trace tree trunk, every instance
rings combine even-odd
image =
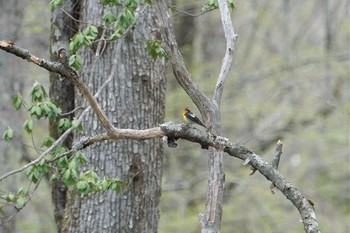
[[[67,16],[62,10],[54,10],[51,15],[51,27],[50,50],[50,57],[52,61],[57,61],[57,53],[60,48],[65,48],[68,50],[70,39],[78,30],[78,25],[72,18]],[[50,72],[50,99],[58,104],[62,110],[63,113],[71,112],[74,108],[74,87],[69,80],[62,78],[56,73]],[[60,180],[52,183],[51,188],[55,220],[57,227],[57,232],[61,233],[62,227],[62,222],[66,205],[66,195],[67,189]],[[64,2],[63,9],[78,20],[79,17],[79,5],[76,0],[66,0]],[[57,131],[57,125],[60,118],[56,118],[49,121],[50,136],[56,139],[61,135]],[[71,148],[73,139],[73,133],[67,137],[67,139],[61,144],[67,148]],[[74,113],[63,117],[70,119],[74,118]]]
[[[160,139],[145,141],[122,140],[115,142],[98,143],[84,150],[89,161],[86,169],[93,169],[100,177],[118,177],[127,183],[128,189],[120,194],[110,191],[82,197],[73,190],[68,190],[68,199],[65,219],[64,232],[72,233],[77,232],[119,232],[156,232],[159,218],[159,212],[158,208],[161,191],[162,159],[162,144]],[[146,48],[146,41],[152,33],[157,32],[154,10],[149,6],[140,16],[134,28],[130,30],[126,36],[114,42],[100,41],[98,45],[83,49],[80,54],[83,58],[83,65],[80,76],[95,94],[104,82],[111,77],[111,81],[102,90],[97,99],[106,114],[116,127],[123,128],[144,129],[157,126],[163,122],[164,116],[165,78],[165,65],[163,60],[154,60],[149,57]],[[87,1],[83,4],[82,16],[81,20],[97,25],[102,25],[101,18],[104,10],[101,5]],[[95,135],[103,130],[94,113],[90,112],[84,117],[85,136]],[[83,101],[77,92],[78,106],[82,105]],[[101,35],[105,33],[100,29]]]

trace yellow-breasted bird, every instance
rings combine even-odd
[[[205,128],[206,128],[205,126],[199,119],[196,115],[189,110],[189,108],[185,108],[183,111],[182,116],[183,114],[183,118],[186,122],[199,124],[200,125],[204,127]]]

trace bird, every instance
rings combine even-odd
[[[190,124],[194,123],[198,124],[204,127],[205,128],[206,128],[205,126],[199,119],[196,115],[189,110],[190,109],[186,107],[183,111],[182,113],[183,119],[187,122],[192,123]]]

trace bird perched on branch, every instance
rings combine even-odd
[[[189,110],[189,108],[185,108],[183,111],[182,116],[183,114],[183,119],[187,122],[191,123],[191,124],[195,123],[200,125],[204,127],[205,129],[206,127],[199,119],[196,115]]]

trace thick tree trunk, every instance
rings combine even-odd
[[[99,143],[90,147],[84,151],[89,161],[86,169],[93,169],[100,177],[118,177],[127,183],[128,187],[126,191],[120,194],[111,191],[82,197],[73,190],[68,190],[68,199],[65,220],[64,232],[72,233],[77,232],[119,232],[156,232],[159,218],[159,212],[158,208],[161,191],[162,159],[162,144],[160,139],[146,141],[123,140],[116,142]],[[98,102],[116,127],[123,128],[144,129],[157,126],[162,122],[164,117],[165,75],[165,66],[164,61],[151,59],[146,50],[146,41],[150,34],[157,31],[153,8],[149,7],[140,16],[134,28],[130,30],[126,36],[115,42],[108,42],[102,41],[96,46],[84,49],[81,54],[84,62],[82,69],[81,77],[95,94],[104,82],[111,77],[111,81],[102,90],[98,98]],[[83,5],[82,20],[97,25],[102,25],[101,18],[104,10],[101,5],[87,1]],[[103,131],[94,113],[90,112],[85,116],[84,123],[86,136],[94,135]],[[77,92],[78,106],[84,102]]]
[[[57,52],[61,47],[68,49],[70,38],[78,31],[78,25],[74,20],[61,10],[57,9],[56,11],[52,12],[51,19],[50,57],[52,61],[57,61]],[[71,112],[74,108],[74,86],[66,79],[61,77],[56,73],[50,72],[50,99],[58,104],[61,108],[63,113]],[[52,198],[54,209],[54,214],[57,227],[57,232],[60,233],[62,229],[62,222],[66,205],[66,195],[67,189],[60,180],[52,183],[51,189],[52,193]],[[63,7],[68,13],[77,19],[79,18],[79,6],[76,0],[65,0]],[[57,131],[57,125],[60,118],[56,118],[49,121],[50,136],[56,139],[61,135]],[[73,133],[67,137],[67,139],[61,144],[67,148],[71,148],[73,139]],[[63,117],[70,119],[74,118],[74,113]]]

